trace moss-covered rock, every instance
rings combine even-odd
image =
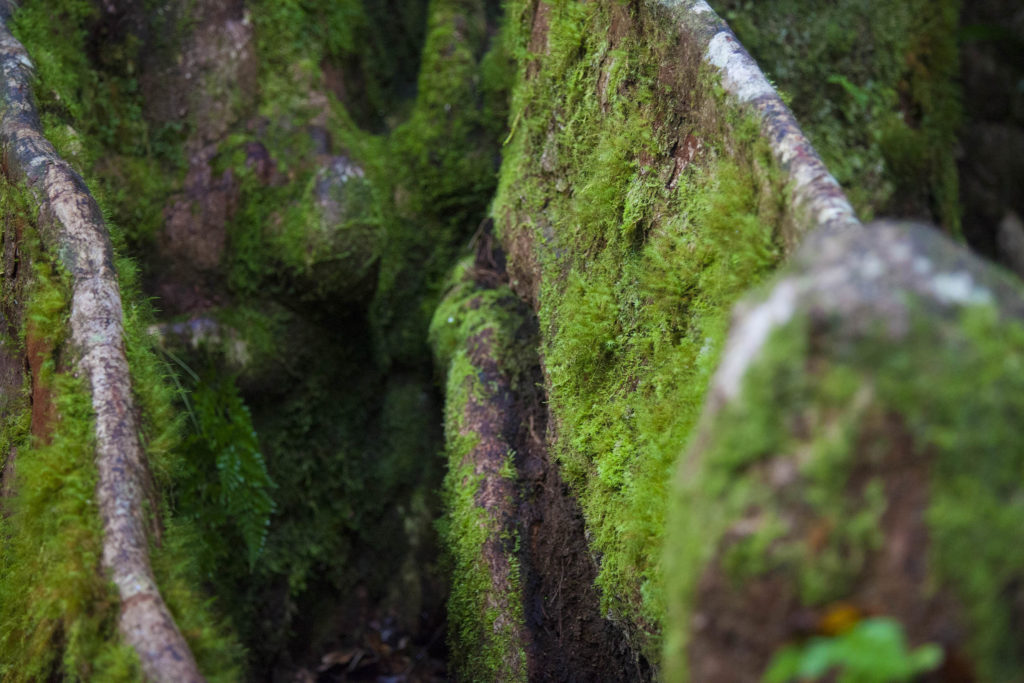
[[[737,35],[785,95],[809,137],[865,221],[881,215],[935,221],[954,236],[960,232],[960,214],[955,153],[960,116],[958,37],[960,2],[905,1],[896,5],[857,0],[826,5],[802,0],[762,3],[739,0],[714,0],[710,3],[731,23]]]
[[[758,678],[783,645],[815,635],[836,636],[866,617],[895,617],[914,646],[934,642],[943,649],[943,676],[971,676],[979,680],[1017,680],[1022,665],[1015,639],[1024,558],[1013,539],[1024,520],[1021,499],[1023,452],[1015,425],[1024,408],[1024,291],[1017,280],[991,268],[925,227],[877,223],[863,230],[813,235],[779,278],[739,308],[698,434],[678,466],[665,562],[670,618],[665,644],[667,680],[732,681]],[[869,680],[890,680],[878,672]]]
[[[500,127],[505,115],[503,103],[507,75],[500,40],[491,45],[490,30],[483,0],[433,0],[430,7],[417,95],[410,117],[393,131],[369,172],[391,194],[386,203],[379,279],[371,310],[382,361],[421,365],[428,356],[423,340],[449,270],[483,218],[496,181]]]

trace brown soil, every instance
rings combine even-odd
[[[597,567],[586,542],[583,519],[578,504],[563,481],[541,438],[546,420],[546,411],[539,388],[535,396],[521,403],[520,442],[526,455],[520,467],[524,498],[520,513],[525,534],[525,613],[535,646],[531,656],[530,681],[644,681],[652,678],[649,664],[629,649],[624,633],[610,621],[601,616],[595,582]]]
[[[438,683],[449,680],[446,667],[445,624],[437,612],[425,614],[418,625],[402,627],[400,619],[382,608],[365,587],[359,586],[340,604],[333,618],[331,630],[339,636],[322,644],[316,652],[304,657],[305,665],[296,667],[280,666],[268,680],[292,683],[339,683],[351,681],[386,681],[394,683]]]

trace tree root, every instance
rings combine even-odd
[[[33,68],[26,51],[5,26],[11,12],[7,6],[0,15],[0,66],[4,75],[0,91],[0,133],[5,171],[11,182],[27,184],[39,206],[42,238],[48,250],[59,255],[71,278],[70,340],[75,373],[88,379],[95,416],[96,464],[99,473],[96,498],[103,525],[102,566],[117,587],[121,601],[119,627],[123,638],[137,652],[146,678],[155,681],[203,681],[193,656],[159,592],[149,561],[145,500],[149,477],[139,435],[139,426],[124,343],[121,299],[110,240],[100,209],[80,176],[63,160],[43,134],[31,91]]]

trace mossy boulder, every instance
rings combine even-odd
[[[925,226],[884,223],[857,230],[815,233],[776,280],[739,307],[696,437],[678,466],[667,533],[666,575],[669,618],[665,644],[666,680],[723,681],[757,680],[784,645],[816,636],[838,636],[866,618],[895,618],[912,646],[931,642],[942,649],[942,680],[1019,680],[1023,659],[1015,635],[1020,623],[1024,556],[1016,539],[1024,522],[1024,448],[1017,427],[1024,410],[1024,290],[1019,281],[977,259]]]

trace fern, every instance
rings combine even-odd
[[[231,377],[208,372],[202,378],[190,373],[197,379],[188,404],[194,428],[184,442],[188,461],[178,500],[183,513],[195,519],[207,535],[208,556],[205,563],[207,570],[213,570],[220,558],[233,552],[233,536],[237,534],[245,544],[250,570],[254,568],[264,548],[270,517],[276,507],[270,492],[276,487],[267,472],[248,408],[244,403]]]

